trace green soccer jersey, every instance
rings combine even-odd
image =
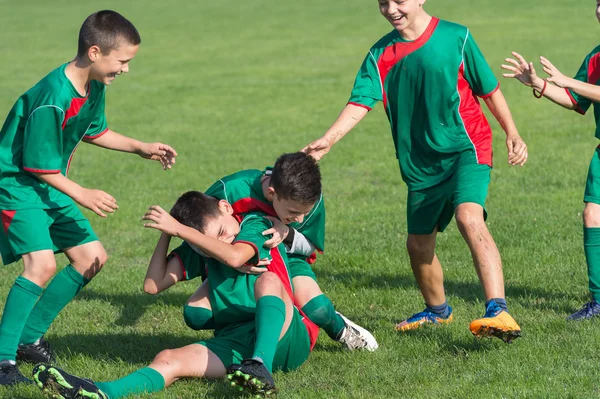
[[[68,196],[47,185],[35,177],[31,172],[67,174],[74,151],[83,138],[91,138],[98,137],[108,130],[105,115],[105,86],[96,80],[89,83],[86,97],[79,95],[65,74],[66,63],[50,73],[19,98],[9,113],[0,133],[0,209],[48,209],[68,206],[72,201]]]
[[[600,45],[591,51],[584,60],[574,79],[587,83],[595,85],[600,85]],[[575,106],[575,110],[581,114],[585,114],[592,103],[591,100],[574,92],[569,89],[565,89],[571,100]],[[600,139],[600,104],[594,102],[594,115],[596,123],[595,137]]]
[[[272,205],[264,196],[262,188],[261,179],[266,175],[270,174],[272,168],[267,168],[264,172],[259,170],[244,170],[225,177],[213,184],[204,194],[228,201],[232,206],[235,214],[242,216],[250,212],[254,212],[259,211],[271,216],[277,217]],[[322,194],[318,201],[310,212],[305,217],[302,223],[293,223],[288,225],[301,233],[320,251],[324,251],[325,237],[325,208]]]
[[[492,131],[484,115],[477,97],[486,98],[492,95],[500,86],[467,28],[450,22],[433,18],[425,31],[417,40],[407,41],[395,30],[380,39],[369,51],[357,75],[349,103],[369,109],[382,100],[390,124],[394,143],[403,179],[411,190],[419,190],[433,186],[446,179],[455,171],[458,154],[465,151],[474,151],[476,163],[492,165]]]
[[[256,308],[256,301],[254,295],[254,285],[259,275],[248,274],[242,273],[211,258],[204,257],[195,252],[185,241],[178,248],[174,249],[170,256],[177,256],[183,269],[184,278],[188,280],[198,277],[207,278],[210,286],[210,301],[217,329],[233,323],[254,320]],[[255,256],[247,263],[256,265],[260,259],[268,259],[272,261],[268,269],[275,272],[290,281],[287,269],[287,259],[283,245],[272,249],[264,248],[264,242],[271,237],[262,235],[263,231],[272,227],[272,223],[260,214],[246,214],[240,225],[240,232],[233,243],[247,243],[255,248]]]

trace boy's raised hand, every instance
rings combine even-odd
[[[145,223],[143,227],[149,228],[153,228],[158,230],[168,235],[177,237],[180,229],[182,225],[166,211],[159,206],[155,205],[149,207],[148,211],[144,215],[142,219],[144,220],[154,222],[152,223]]]
[[[91,210],[101,217],[105,218],[108,216],[103,211],[107,213],[113,213],[118,207],[115,199],[109,194],[101,190],[93,189],[86,189],[84,188],[74,199],[82,206]]]
[[[164,170],[170,169],[176,161],[175,159],[178,154],[171,146],[161,143],[144,143],[142,144],[138,153],[140,156],[146,159],[156,160],[160,162]]]
[[[512,51],[512,55],[516,58],[506,58],[505,61],[511,65],[503,64],[501,65],[502,69],[512,72],[513,73],[504,73],[502,77],[509,78],[514,78],[518,80],[525,85],[530,87],[534,84],[537,79],[542,79],[537,76],[533,63],[531,62],[528,63],[519,53],[513,52]]]
[[[563,75],[549,60],[542,56],[540,59],[540,63],[542,64],[544,72],[550,76],[546,80],[552,83],[561,88],[567,87],[568,80],[570,79]]]

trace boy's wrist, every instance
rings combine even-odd
[[[532,88],[539,92],[541,92],[547,82],[543,79],[539,77],[537,77],[537,79],[532,82]]]

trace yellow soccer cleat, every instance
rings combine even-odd
[[[445,318],[440,317],[439,315],[427,309],[421,312],[415,314],[395,326],[396,331],[404,331],[415,330],[426,324],[445,324],[449,323],[453,320],[452,309],[453,308],[449,307],[449,315]]]
[[[502,339],[505,343],[510,343],[515,339],[521,336],[521,328],[510,314],[498,306],[495,301],[491,300],[488,304],[486,309],[486,313],[482,318],[472,321],[469,328],[473,335],[479,338],[486,337],[496,337]]]

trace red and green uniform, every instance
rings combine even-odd
[[[235,214],[242,216],[250,212],[259,211],[271,216],[277,217],[272,205],[264,196],[261,181],[265,175],[270,174],[271,169],[267,167],[266,171],[254,170],[244,170],[225,177],[213,184],[204,194],[228,201],[232,206]],[[325,208],[322,194],[314,207],[305,217],[302,223],[290,223],[290,227],[301,233],[320,251],[324,251],[325,245]],[[316,279],[310,265],[315,258],[307,260],[305,256],[288,253],[290,271],[292,278],[299,276],[306,276]]]
[[[584,227],[584,246],[588,269],[589,285],[589,290],[596,301],[600,301],[600,228],[588,228]],[[591,160],[588,172],[584,194],[584,202],[600,204],[600,146],[598,146],[595,151]],[[600,45],[590,52],[584,60],[574,79],[587,83],[595,85],[600,85]],[[600,139],[600,104],[580,95],[569,89],[565,89],[571,100],[575,106],[575,111],[583,115],[593,103],[594,107],[594,115],[596,124],[595,137]]]
[[[407,41],[395,30],[380,39],[369,51],[357,75],[349,103],[369,109],[382,100],[390,124],[397,157],[399,161],[402,177],[409,189],[408,210],[409,233],[430,234],[437,225],[441,232],[451,219],[454,208],[462,202],[477,202],[483,206],[489,181],[489,171],[492,165],[492,131],[483,113],[478,98],[488,98],[498,89],[499,84],[467,28],[450,22],[433,18],[425,32],[415,41]],[[458,169],[470,169],[459,177],[455,176]]]
[[[253,322],[256,311],[256,301],[254,295],[254,285],[259,276],[242,273],[211,258],[203,257],[184,242],[169,255],[169,259],[177,256],[183,269],[184,278],[188,280],[198,277],[207,277],[210,289],[209,298],[216,327],[214,339],[201,342],[218,355],[225,365],[241,362],[242,359],[249,357],[248,352],[252,353],[255,326]],[[264,248],[264,242],[270,237],[261,235],[263,231],[272,227],[272,223],[259,214],[246,214],[240,226],[241,230],[234,242],[249,244],[255,248],[255,256],[250,260],[249,264],[257,264],[259,260],[266,258],[271,260],[268,270],[277,274],[285,286],[289,296],[293,299],[292,285],[283,244],[273,249]],[[297,367],[307,358],[309,350],[315,345],[319,328],[296,310],[292,324],[283,339],[279,341],[275,362],[275,368],[291,369]]]
[[[2,224],[0,235],[0,251],[5,265],[19,259],[21,254],[44,249],[58,250],[92,241],[97,239],[88,222],[79,211],[71,198],[37,179],[32,173],[61,173],[66,176],[74,152],[83,138],[97,138],[108,130],[105,115],[105,86],[96,80],[89,83],[86,96],[79,95],[65,74],[65,64],[50,73],[19,98],[9,113],[0,133],[0,213]],[[73,231],[73,237],[69,238],[68,231]]]

